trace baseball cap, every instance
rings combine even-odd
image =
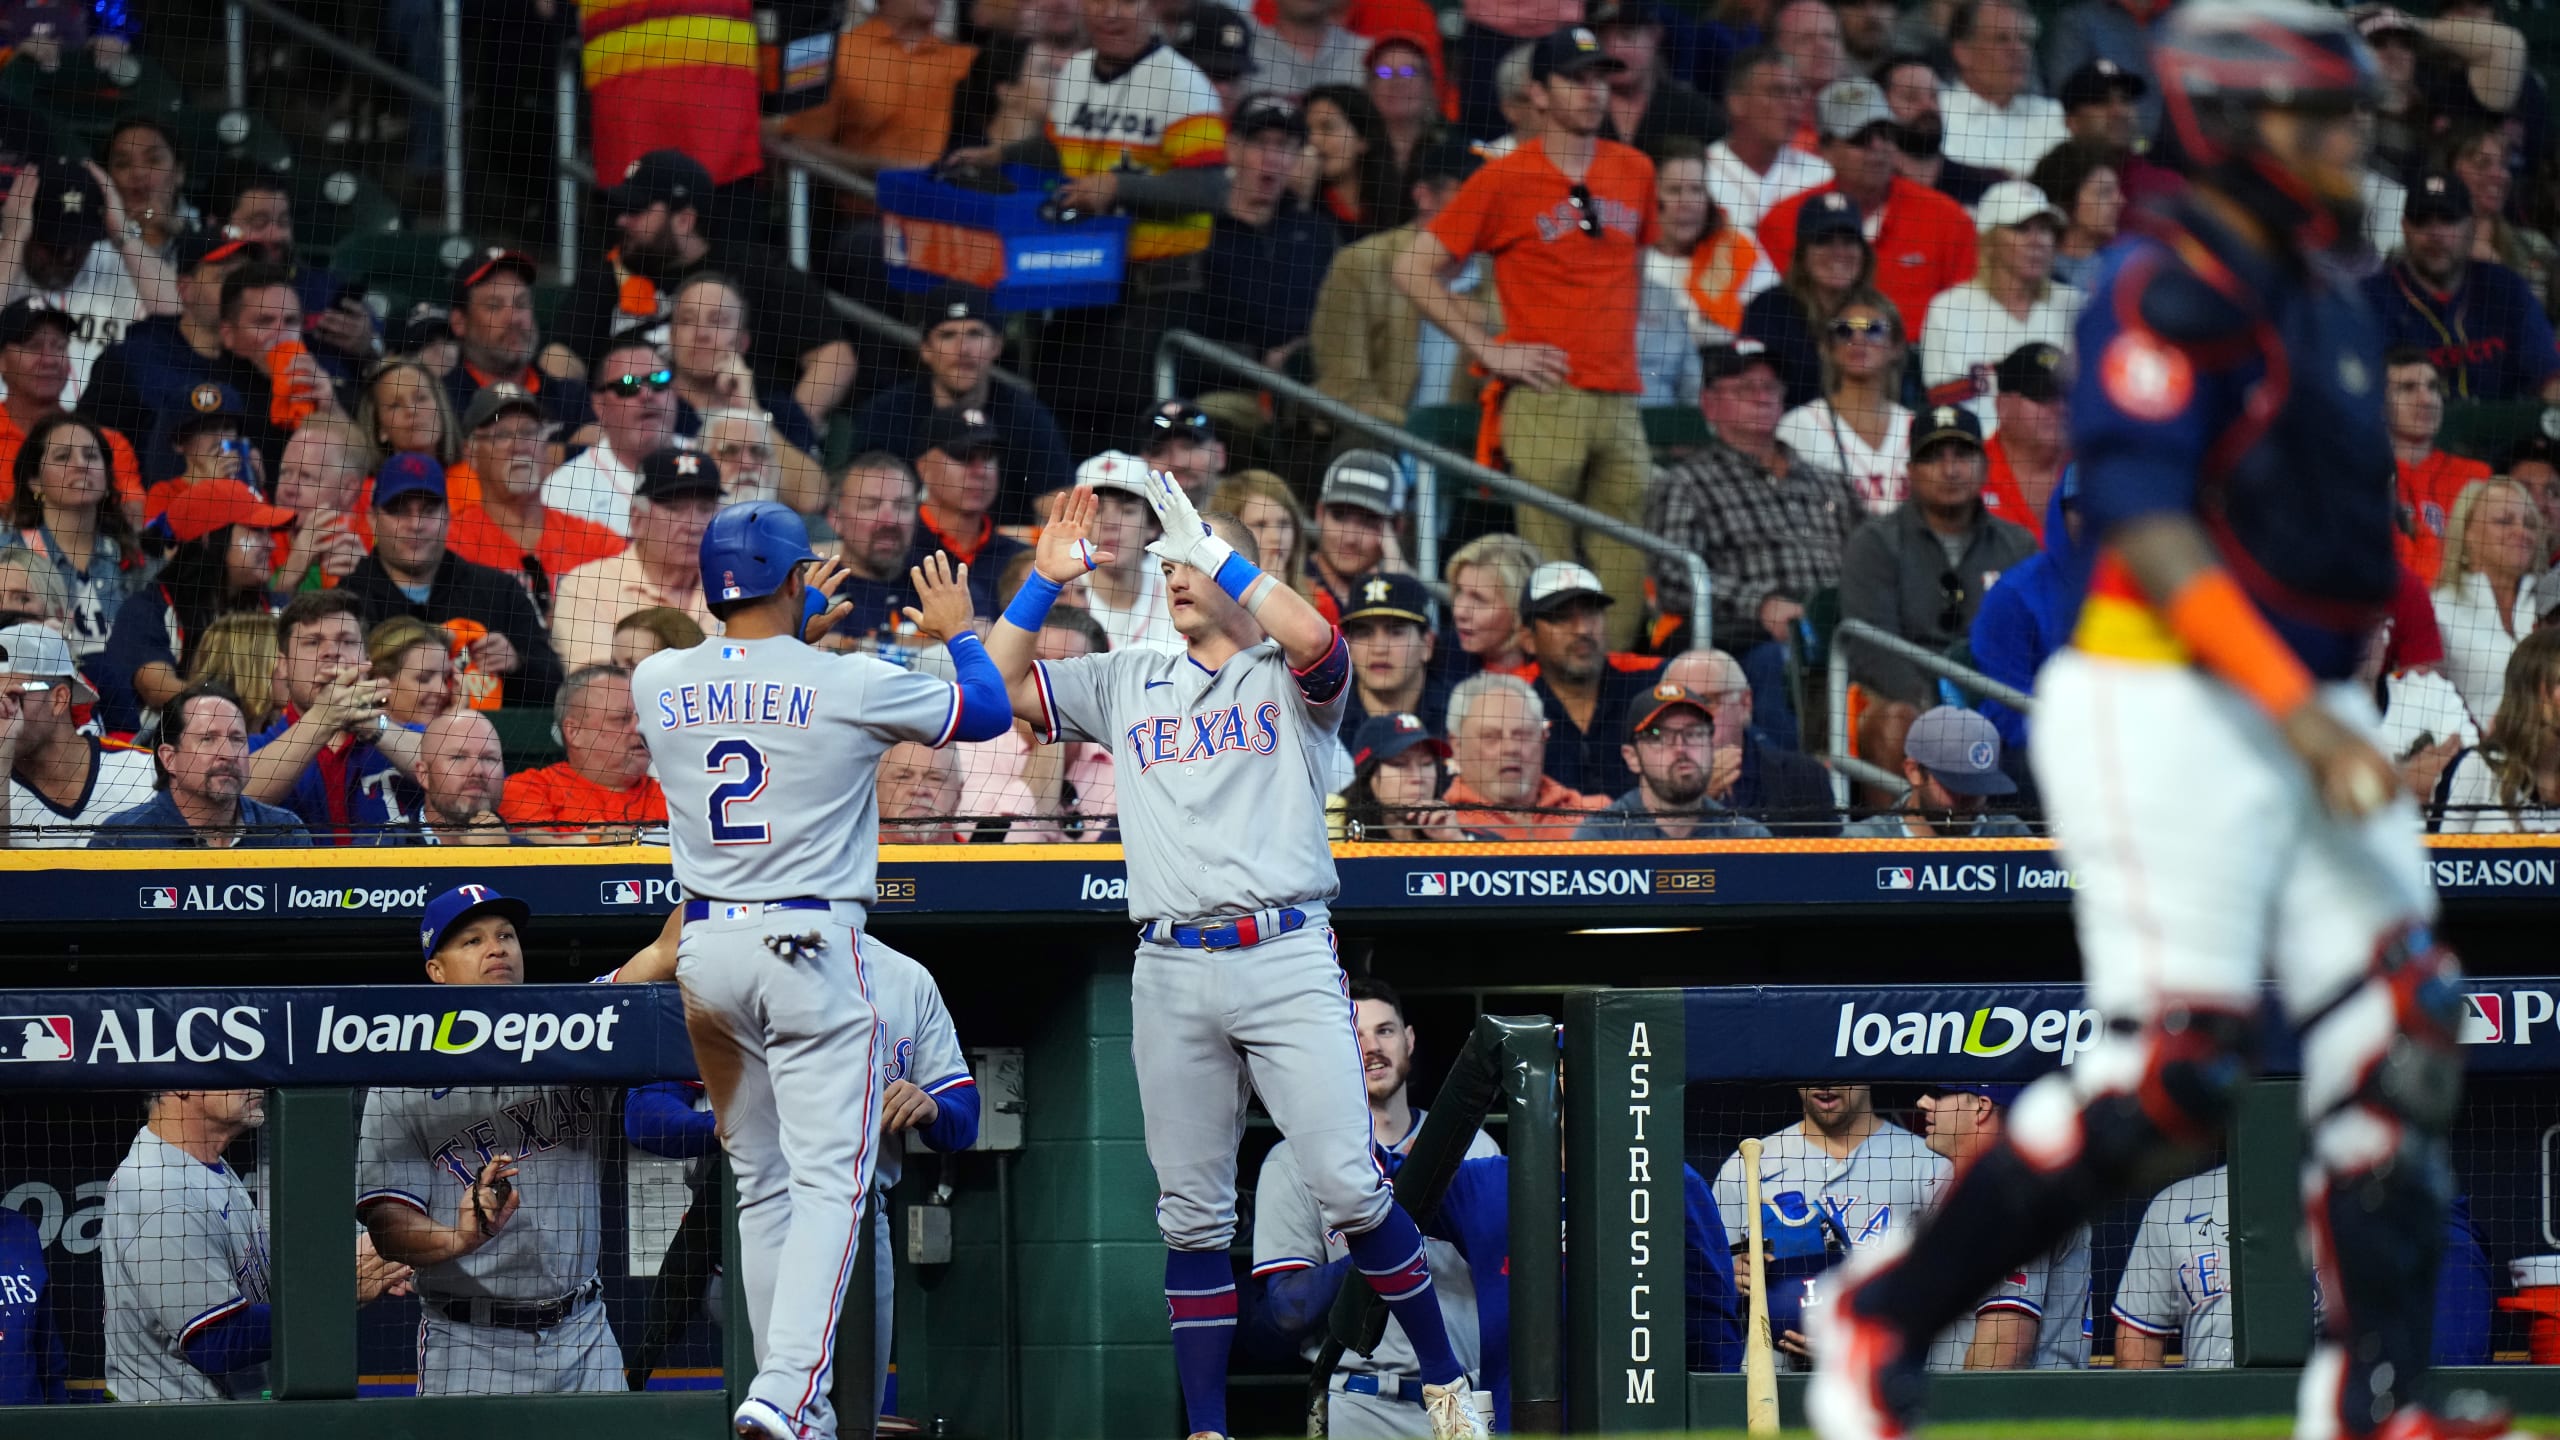
[[[2016,783],[2000,769],[2001,748],[1998,733],[1989,720],[1976,712],[1952,706],[1940,706],[1927,711],[1913,723],[1904,740],[1905,756],[1929,772],[1948,792],[1965,796],[2004,796],[2016,792]]]
[[[1294,102],[1283,96],[1268,94],[1257,94],[1245,100],[1228,128],[1230,137],[1241,140],[1277,131],[1299,140],[1305,140],[1309,133],[1303,112]]]
[[[1817,105],[1820,134],[1827,139],[1855,139],[1872,126],[1893,124],[1893,117],[1881,88],[1872,80],[1862,76],[1854,76],[1831,83],[1820,92]]]
[[[455,308],[465,307],[474,288],[496,275],[513,274],[530,287],[539,282],[538,268],[530,258],[520,252],[493,246],[485,249],[458,271],[454,295]]]
[[[995,449],[998,436],[982,409],[975,407],[936,407],[925,421],[914,459],[937,449],[953,459],[964,459],[973,454]]]
[[[1910,454],[1915,460],[1943,441],[1961,441],[1980,451],[1984,445],[1981,423],[1969,405],[1938,405],[1914,416]]]
[[[387,341],[395,353],[414,354],[434,344],[456,339],[451,323],[452,308],[442,303],[422,300],[412,304],[404,316],[388,325]]]
[[[0,308],[0,345],[22,344],[41,328],[56,328],[68,338],[74,332],[72,319],[60,309],[29,294]]]
[[[2369,42],[2390,34],[2422,35],[2415,18],[2393,6],[2384,5],[2376,8],[2357,19],[2356,27],[2360,36]]]
[[[39,165],[39,186],[35,201],[31,240],[66,250],[81,250],[105,237],[105,200],[101,188],[82,163],[58,155]]]
[[[1432,68],[1433,45],[1417,31],[1406,29],[1387,29],[1376,34],[1364,53],[1363,64],[1365,70],[1374,67],[1381,52],[1390,48],[1401,47],[1416,51],[1422,56],[1425,68]]]
[[[1764,343],[1755,339],[1740,338],[1733,341],[1704,347],[1700,352],[1703,384],[1712,384],[1741,375],[1756,366],[1766,367],[1776,374],[1777,364]],[[1811,215],[1815,207],[1807,206],[1805,214]]]
[[[412,452],[400,452],[386,459],[376,473],[371,504],[375,510],[388,510],[393,502],[411,493],[429,493],[441,501],[447,497],[444,467],[433,456]]]
[[[930,290],[924,301],[922,331],[927,338],[944,324],[973,320],[992,329],[998,328],[991,297],[984,289],[964,284],[945,284]]]
[[[2141,76],[2125,69],[2114,60],[2098,57],[2086,62],[2070,74],[2062,84],[2058,98],[2066,112],[2116,97],[2139,99],[2149,92],[2150,86]]]
[[[606,190],[603,196],[611,214],[628,214],[644,211],[663,201],[672,211],[697,206],[712,190],[712,181],[707,169],[683,151],[669,148],[650,151],[629,164],[620,183]]]
[[[206,381],[191,387],[186,396],[187,412],[180,417],[173,431],[172,439],[182,442],[199,430],[213,423],[227,423],[237,427],[246,418],[246,408],[236,390],[222,382]]]
[[[297,512],[267,503],[240,479],[224,477],[194,480],[170,500],[163,517],[173,537],[181,543],[197,540],[228,526],[243,525],[270,530],[295,521]]]
[[[2541,413],[2536,428],[2520,437],[2509,451],[2502,472],[2527,461],[2537,461],[2560,469],[2560,407],[2549,407]]]
[[[2467,186],[2458,175],[2443,170],[2429,169],[2408,188],[2404,218],[2407,223],[2423,223],[2470,218],[2474,212],[2472,197]]]
[[[2064,357],[2059,347],[2043,342],[2031,342],[2017,348],[1994,367],[1998,393],[2013,394],[2042,403],[2050,403],[2059,399],[2062,393],[2061,365]]]
[[[1340,623],[1345,626],[1363,619],[1387,619],[1408,621],[1428,629],[1433,623],[1430,593],[1420,580],[1410,574],[1371,573],[1354,582],[1349,589],[1355,604],[1340,616]]]
[[[653,452],[643,459],[634,492],[635,498],[653,503],[692,497],[720,498],[723,492],[722,474],[715,460],[697,451],[669,446]]]
[[[187,233],[177,241],[175,267],[178,274],[185,275],[202,265],[223,263],[254,258],[255,246],[229,234],[226,227],[212,227]]]
[[[1578,601],[1592,600],[1605,607],[1616,603],[1591,570],[1573,561],[1554,561],[1542,564],[1533,571],[1525,586],[1520,612],[1524,620],[1540,618],[1553,614]]]
[[[448,933],[484,913],[505,915],[521,932],[527,925],[532,911],[526,902],[502,895],[486,885],[466,884],[435,896],[426,906],[420,930],[423,958],[432,958]]]
[[[547,413],[534,395],[512,382],[497,382],[484,386],[474,394],[466,410],[462,427],[465,433],[474,433],[505,413],[520,412],[547,420]]]
[[[1598,0],[1587,12],[1586,23],[1594,31],[1616,28],[1651,28],[1661,26],[1663,22],[1658,11],[1645,0]]]
[[[66,639],[49,626],[35,621],[0,627],[0,672],[24,679],[68,680],[75,705],[94,703],[98,697],[95,691],[79,676]]]
[[[1255,73],[1252,28],[1243,15],[1224,5],[1199,0],[1184,11],[1169,29],[1173,48],[1213,80],[1231,80]]]
[[[1452,751],[1446,741],[1434,735],[1426,723],[1413,713],[1399,713],[1373,716],[1363,721],[1353,737],[1352,754],[1355,769],[1384,763],[1417,746],[1425,746],[1442,759],[1448,759]]]
[[[1578,25],[1560,28],[1534,43],[1530,59],[1530,79],[1542,82],[1556,75],[1613,74],[1625,71],[1624,63],[1602,51],[1593,28]]]
[[[2067,228],[2068,217],[2052,204],[2041,189],[2029,182],[2012,180],[1995,184],[1985,191],[1976,208],[1977,233],[1986,234],[1997,228],[2019,225],[2040,217],[2049,219],[2055,226]]]
[[[1446,134],[1427,141],[1416,150],[1408,170],[1408,179],[1413,182],[1454,181],[1462,183],[1473,175],[1483,164],[1483,155],[1477,147],[1462,136]]]
[[[1828,190],[1809,197],[1799,214],[1798,225],[1799,244],[1806,244],[1841,236],[1864,237],[1862,218],[1854,203],[1838,190]]]
[[[1626,733],[1632,736],[1652,727],[1661,716],[1672,709],[1687,707],[1712,720],[1712,708],[1704,697],[1676,683],[1663,682],[1631,698],[1627,711]]]
[[[2007,1110],[2024,1091],[2025,1085],[1977,1081],[1937,1082],[1926,1087],[1931,1095],[1964,1094],[1977,1096],[1988,1099],[2003,1110]]]
[[[1110,489],[1133,495],[1143,500],[1150,499],[1147,486],[1148,468],[1142,459],[1125,452],[1113,450],[1098,453],[1082,462],[1075,471],[1075,483],[1080,487],[1098,490]]]
[[[1167,400],[1152,406],[1142,420],[1138,448],[1142,454],[1177,439],[1188,439],[1205,444],[1217,439],[1213,418],[1198,406],[1182,400]]]
[[[1399,468],[1393,459],[1374,450],[1356,449],[1343,452],[1329,466],[1319,493],[1318,506],[1341,505],[1363,509],[1392,519],[1398,512],[1396,501]]]

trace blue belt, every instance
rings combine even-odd
[[[1416,1405],[1424,1404],[1423,1385],[1419,1380],[1336,1371],[1331,1380],[1331,1387],[1343,1393],[1377,1396]]]
[[[682,915],[686,921],[714,919],[738,919],[753,918],[763,913],[783,911],[824,911],[832,909],[833,902],[823,899],[804,897],[764,902],[730,902],[696,899],[685,902]]]
[[[1220,951],[1248,948],[1303,928],[1308,916],[1298,907],[1286,907],[1207,926],[1166,925],[1151,921],[1141,930],[1142,939],[1152,942],[1168,943],[1184,948]]]

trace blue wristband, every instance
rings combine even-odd
[[[1239,552],[1233,553],[1221,565],[1213,578],[1221,589],[1240,604],[1244,602],[1246,593],[1265,573]]]
[[[1063,586],[1046,578],[1034,569],[1029,573],[1003,614],[1002,619],[1027,632],[1037,634],[1050,610],[1062,592]]]
[[[804,594],[804,605],[800,628],[804,635],[809,622],[819,618],[830,607],[828,597],[814,587],[806,590]]]

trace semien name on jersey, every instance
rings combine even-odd
[[[793,683],[738,679],[691,683],[657,692],[660,729],[738,725],[773,725],[803,729],[810,727],[819,693],[813,686]]]

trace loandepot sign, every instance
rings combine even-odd
[[[458,1009],[441,1013],[373,1014],[339,1013],[333,1004],[323,1008],[318,1024],[316,1054],[371,1054],[433,1052],[450,1055],[470,1054],[488,1045],[499,1052],[516,1052],[520,1063],[530,1063],[535,1055],[556,1049],[572,1053],[614,1050],[613,1029],[621,1016],[616,1005],[601,1006],[592,1014],[507,1013],[494,1018],[478,1009]]]
[[[1862,1011],[1855,1001],[1843,1001],[1839,1008],[1834,1056],[1925,1055],[1966,1055],[1988,1059],[2004,1056],[2025,1046],[2039,1052],[2059,1054],[2061,1065],[2070,1066],[2078,1054],[2094,1046],[2105,1024],[2098,1010],[2081,1008],[2051,1008],[2029,1011],[2010,1005],[1991,1005],[1968,1011]]]

